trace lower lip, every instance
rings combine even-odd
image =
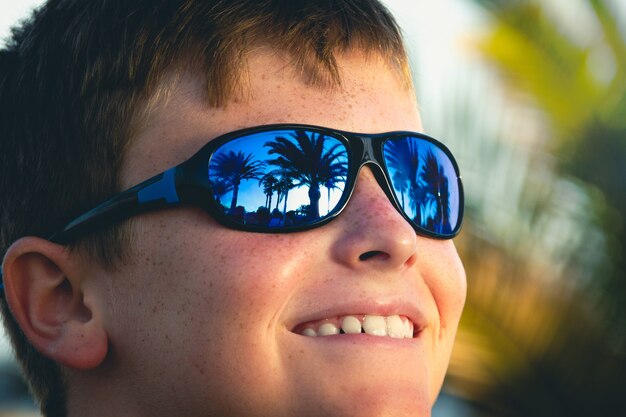
[[[374,346],[386,346],[392,348],[415,346],[420,340],[421,332],[412,338],[394,338],[386,336],[374,336],[363,333],[357,334],[341,334],[329,336],[306,336],[295,334],[312,343],[321,344],[328,343],[332,344]]]

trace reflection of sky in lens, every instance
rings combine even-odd
[[[271,149],[263,145],[280,137],[287,139],[293,143],[297,142],[292,138],[293,130],[276,131],[257,133],[226,143],[218,149],[216,153],[242,152],[247,155],[252,153],[254,161],[265,161],[276,159],[280,155],[267,153]],[[237,206],[243,206],[246,212],[254,212],[260,207],[267,207],[267,197],[264,191],[264,186],[256,179],[248,179],[240,182],[237,202]],[[337,188],[331,188],[330,193],[324,184],[320,184],[319,214],[324,215],[338,203],[345,181],[336,183]],[[310,204],[307,185],[301,185],[288,191],[286,212],[291,211]],[[234,192],[229,191],[220,197],[221,203],[229,209]],[[340,142],[332,138],[326,137],[323,150],[327,151],[335,145]],[[269,173],[280,168],[275,165],[267,163],[263,170],[265,174]],[[273,192],[271,202],[270,211],[276,208],[277,198],[277,192]],[[281,214],[284,210],[284,198],[278,204],[278,208]],[[280,174],[276,174],[275,178],[280,178]],[[340,157],[345,161],[346,157]]]
[[[266,205],[266,197],[263,191],[263,187],[259,185],[258,180],[243,181],[240,187],[237,206],[245,206],[246,211],[256,211],[258,207]],[[289,190],[287,202],[287,211],[296,210],[302,206],[310,204],[307,185]],[[320,214],[325,215],[328,211],[328,190],[324,186],[320,187],[321,195],[319,202]],[[331,189],[330,197],[330,207],[333,208],[338,202],[341,196],[341,191],[335,189]],[[221,198],[222,203],[228,206],[232,198],[232,192],[229,192]],[[276,209],[276,193],[274,193],[270,210]],[[277,207],[282,213],[284,206],[284,200],[281,200]]]

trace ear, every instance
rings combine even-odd
[[[106,358],[108,344],[107,335],[102,323],[102,313],[95,302],[90,305],[84,301],[94,299],[86,296],[83,292],[85,273],[81,267],[84,263],[73,253],[63,246],[35,237],[24,237],[15,242],[7,251],[3,264],[3,274],[6,298],[13,315],[31,344],[44,355],[67,367],[84,370],[92,369],[98,366]]]

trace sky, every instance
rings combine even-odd
[[[4,45],[4,40],[10,33],[9,28],[25,16],[35,7],[41,4],[42,0],[0,0],[0,44]]]

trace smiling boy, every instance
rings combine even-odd
[[[462,219],[462,188],[454,160],[443,144],[424,136],[399,32],[390,14],[375,0],[308,1],[118,0],[83,2],[51,0],[20,30],[0,57],[2,196],[3,305],[5,324],[45,416],[428,416],[442,384],[465,297],[465,275],[452,241]]]

